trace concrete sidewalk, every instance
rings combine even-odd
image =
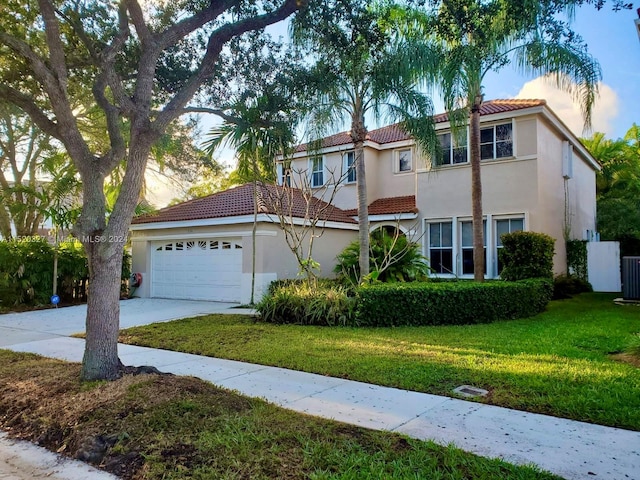
[[[399,432],[418,439],[431,440],[443,445],[451,443],[464,450],[488,457],[498,457],[515,464],[531,463],[568,479],[640,480],[640,433],[513,410],[450,398],[377,386],[351,381],[277,368],[128,345],[119,345],[120,357],[125,365],[154,365],[162,371],[198,377],[249,396],[259,397],[292,410],[370,428]],[[37,340],[4,347],[16,351],[29,352],[76,362],[82,361],[84,340],[65,337],[56,337],[45,341]]]

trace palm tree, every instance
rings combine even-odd
[[[384,13],[371,8],[364,2],[356,3],[337,0],[333,2],[317,2],[294,19],[292,33],[295,44],[307,49],[316,62],[311,72],[307,94],[312,97],[309,119],[315,135],[320,139],[327,129],[341,126],[347,117],[350,122],[350,134],[354,147],[358,213],[360,256],[360,282],[369,275],[369,228],[364,146],[368,131],[365,122],[366,114],[372,114],[375,119],[400,122],[405,130],[413,135],[424,150],[434,150],[436,141],[432,118],[433,111],[431,99],[417,89],[416,62],[421,59],[422,65],[429,64],[434,57],[419,41],[411,44],[398,42],[383,25]]]
[[[410,18],[414,21],[412,35],[434,38],[442,48],[440,86],[454,131],[463,127],[469,120],[469,143],[472,174],[472,200],[474,277],[477,282],[484,280],[484,259],[480,137],[480,111],[483,101],[483,81],[488,72],[499,70],[512,62],[521,72],[548,76],[560,88],[570,93],[580,105],[586,125],[590,124],[592,108],[601,74],[598,62],[588,54],[580,38],[572,33],[565,24],[558,21],[555,15],[579,2],[575,1],[558,2],[554,0],[540,1],[524,0],[441,0],[431,13],[411,11]]]
[[[237,99],[227,108],[218,114],[224,119],[222,124],[211,129],[204,145],[208,153],[212,155],[219,147],[228,146],[236,151],[238,177],[253,182],[253,195],[254,215],[252,233],[252,275],[250,303],[254,305],[256,260],[256,239],[258,204],[258,183],[264,181],[274,182],[275,178],[275,158],[288,150],[294,142],[294,116],[290,114],[289,104],[286,98],[269,91],[256,97],[246,96]]]

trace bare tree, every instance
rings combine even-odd
[[[265,209],[271,216],[275,216],[283,232],[286,243],[298,262],[300,273],[311,284],[316,282],[319,272],[320,265],[313,258],[313,251],[314,241],[322,236],[325,230],[326,224],[338,210],[333,204],[336,195],[342,185],[347,174],[329,172],[329,180],[319,188],[312,188],[310,176],[306,170],[291,170],[288,176],[289,180],[281,185],[260,185],[259,195]]]

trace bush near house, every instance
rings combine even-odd
[[[543,311],[550,300],[553,290],[552,280],[547,279],[530,279],[516,282],[495,281],[482,283],[468,281],[456,282],[434,282],[403,284],[378,284],[360,288],[358,292],[358,303],[356,315],[356,324],[362,326],[411,326],[434,325],[452,325],[486,323],[497,320],[521,318],[532,316]]]
[[[256,306],[256,310],[260,313],[262,320],[271,323],[287,323],[305,325],[322,325],[327,326],[348,325],[352,324],[355,314],[355,300],[352,290],[331,280],[319,280],[311,282],[297,280],[282,280],[271,283],[268,292]]]
[[[57,291],[62,303],[69,303],[86,301],[88,282],[88,268],[86,255],[81,244],[73,241],[66,241],[55,247],[48,243],[46,239],[37,236],[22,240],[0,241],[0,307],[15,307],[21,305],[31,305],[48,304],[53,290],[54,253],[57,248],[58,255],[58,282]],[[124,253],[122,277],[125,281],[130,276],[130,254]],[[126,281],[123,284],[126,289]]]
[[[503,267],[500,275],[503,280],[514,281],[532,278],[553,278],[553,271],[554,239],[546,234],[523,231],[512,232],[501,236],[503,248],[499,249],[499,259]]]
[[[577,294],[594,291],[590,283],[576,276],[570,275],[560,275],[554,278],[554,290],[552,299],[554,300],[570,298]]]
[[[401,282],[426,281],[430,270],[425,258],[420,252],[420,245],[410,241],[402,234],[393,234],[384,229],[378,229],[370,235],[370,271],[375,280],[386,283]],[[358,241],[354,241],[345,248],[337,257],[338,263],[334,269],[334,273],[338,274],[341,279],[349,282],[353,285],[357,285],[360,276],[359,259],[360,250]]]

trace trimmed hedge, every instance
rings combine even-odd
[[[503,247],[498,251],[499,259],[503,266],[500,276],[503,280],[514,281],[533,278],[553,278],[553,261],[555,240],[546,234],[524,231],[518,231],[501,235]]]
[[[481,283],[471,282],[436,283],[426,282],[406,284],[378,284],[360,288],[358,292],[358,303],[355,320],[358,326],[397,326],[451,325],[485,323],[497,320],[529,317],[544,311],[553,294],[553,282],[549,279],[529,279],[516,282],[497,281]]]

